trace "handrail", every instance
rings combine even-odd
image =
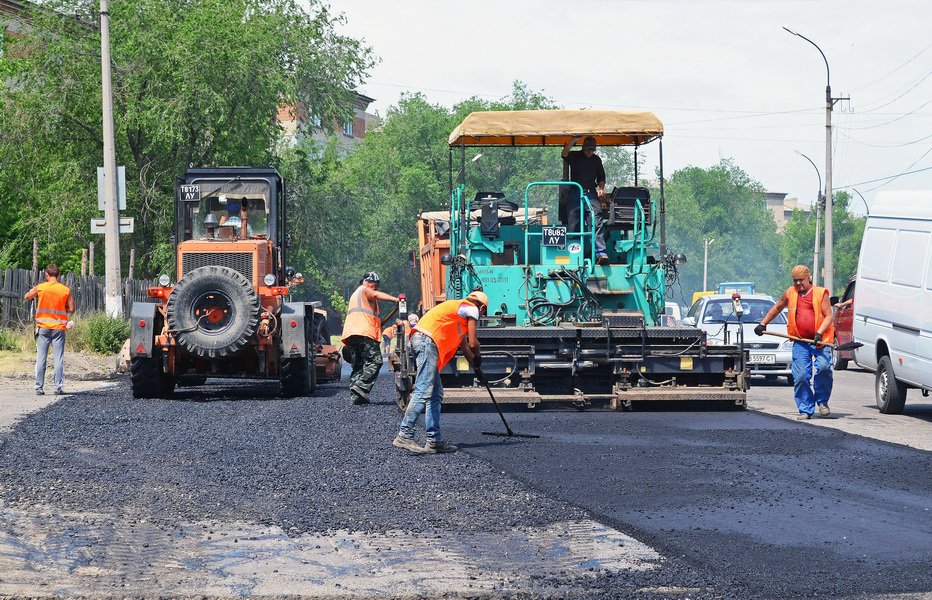
[[[583,210],[585,204],[585,210],[592,212],[592,208],[580,184],[576,182],[557,181],[559,182],[532,182],[527,185],[525,189],[524,199],[525,219],[524,229],[525,233],[525,238],[524,267],[529,266],[529,258],[530,238],[540,236],[542,237],[543,233],[530,233],[529,228],[529,192],[532,187],[539,186],[574,186],[579,190],[580,213],[580,228],[578,232],[571,232],[567,229],[567,240],[571,237],[578,237],[582,243],[587,234]],[[591,248],[595,251],[595,215],[593,214],[592,222],[593,228],[588,234],[591,240]]]

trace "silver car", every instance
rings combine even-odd
[[[793,342],[776,336],[757,336],[753,329],[776,303],[770,295],[750,294],[740,296],[744,315],[739,319],[735,313],[732,294],[713,294],[697,299],[683,320],[683,324],[700,328],[707,333],[709,344],[738,344],[738,327],[743,329],[745,349],[748,353],[748,365],[752,376],[762,376],[774,381],[777,377],[785,377],[789,385],[793,383],[791,368]],[[767,325],[767,330],[783,334],[787,334],[787,322],[785,313],[781,313]]]

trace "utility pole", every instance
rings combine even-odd
[[[708,249],[711,244],[715,241],[713,238],[704,238],[704,259],[703,282],[703,292],[708,290],[707,280],[708,266]]]
[[[117,202],[117,175],[115,151],[111,69],[108,0],[100,0],[100,18],[103,124],[103,132],[105,195],[105,312],[112,317],[122,317],[122,290],[120,269],[119,230],[119,212]]]
[[[826,93],[825,97],[826,111],[826,141],[825,145],[826,167],[825,194],[825,250],[824,254],[825,268],[824,286],[831,293],[833,289],[833,213],[832,180],[832,114],[834,103],[848,98],[833,98],[831,93],[829,64],[824,53],[816,43],[802,35],[784,27],[782,28],[789,33],[801,38],[811,44],[820,52],[826,67]]]
[[[815,163],[806,155],[798,151],[794,151],[804,158],[812,165],[816,172],[819,180],[819,185],[817,191],[817,200],[815,205],[816,217],[816,226],[814,248],[814,254],[812,274],[813,281],[813,285],[818,285],[819,277],[819,258],[820,242],[821,220],[822,200],[823,202],[821,175]]]

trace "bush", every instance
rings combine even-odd
[[[119,352],[124,342],[129,336],[129,326],[128,321],[122,318],[112,318],[103,313],[95,313],[85,316],[78,316],[75,320],[75,327],[67,334],[66,339],[74,351],[89,351],[101,354],[114,354]]]
[[[0,351],[18,351],[22,350],[24,335],[22,331],[5,328],[0,328]]]

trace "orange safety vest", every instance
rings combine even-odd
[[[786,292],[788,300],[788,323],[787,330],[789,334],[796,337],[800,337],[798,329],[795,322],[797,305],[799,296],[795,286],[791,286]],[[822,314],[822,303],[825,296],[829,293],[827,289],[817,286],[813,286],[811,293],[813,294],[812,298],[815,317],[815,327],[817,332],[826,315]],[[834,341],[835,332],[833,323],[822,335],[823,340],[830,342]]]
[[[69,315],[66,309],[71,292],[67,286],[58,282],[46,281],[36,286],[38,297],[35,318],[36,325],[41,328],[55,330],[66,330],[66,326],[69,319]]]
[[[349,308],[344,325],[342,336],[343,344],[347,343],[347,339],[352,336],[362,336],[371,338],[377,342],[381,341],[382,325],[377,301],[370,304],[363,299],[363,292],[364,286],[360,285],[351,297],[348,304]]]
[[[423,333],[433,340],[438,350],[438,370],[442,369],[455,355],[463,339],[467,335],[468,319],[460,316],[458,312],[460,306],[467,302],[463,300],[448,300],[436,306],[425,314],[411,330],[411,336],[416,331]]]

